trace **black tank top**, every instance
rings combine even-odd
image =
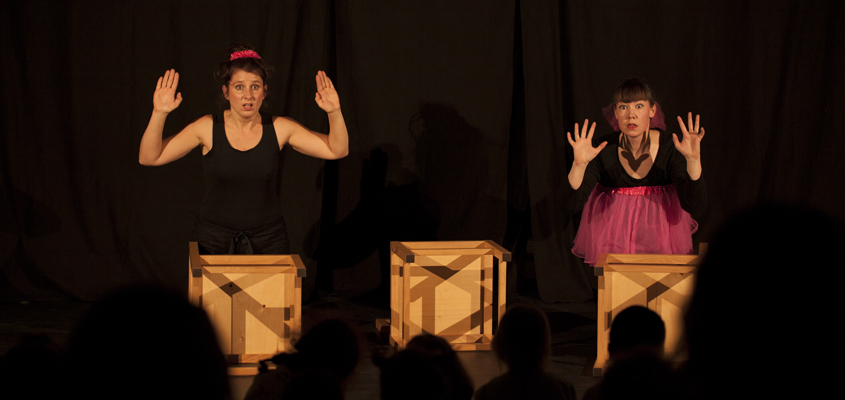
[[[234,230],[251,230],[275,223],[282,219],[279,192],[279,161],[280,151],[271,116],[261,112],[262,127],[262,136],[258,144],[251,149],[244,151],[237,150],[231,146],[225,132],[223,112],[213,114],[213,126],[212,149],[203,158],[206,193],[200,208],[199,217],[203,221]]]

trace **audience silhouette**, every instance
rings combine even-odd
[[[294,345],[295,353],[281,353],[268,360],[277,367],[270,370],[266,361],[262,361],[259,374],[245,396],[245,400],[258,400],[287,398],[291,396],[308,396],[306,385],[326,378],[319,388],[311,393],[312,398],[323,396],[327,398],[336,398],[338,388],[342,399],[343,383],[353,372],[358,363],[360,350],[357,335],[345,321],[335,318],[330,318],[317,323]],[[294,395],[289,393],[299,393]]]
[[[505,399],[561,399],[568,400],[576,398],[573,385],[559,378],[545,372],[545,367],[551,352],[551,335],[548,321],[544,312],[536,306],[520,304],[512,307],[504,314],[492,342],[493,348],[497,355],[508,367],[508,371],[480,388],[475,395],[476,400]]]
[[[44,335],[26,334],[21,337],[18,343],[0,358],[0,392],[4,398],[13,399],[44,399],[53,398],[60,394],[55,385],[55,378],[59,373],[60,353],[58,347],[50,338]]]
[[[448,399],[455,400],[472,398],[473,390],[472,381],[451,346],[445,339],[429,334],[424,334],[412,338],[403,350],[388,358],[379,353],[374,354],[373,361],[380,369],[381,400],[403,399]]]
[[[845,242],[845,230],[840,222],[810,208],[788,205],[760,205],[739,214],[726,223],[712,239],[704,261],[697,272],[695,289],[685,320],[690,358],[682,370],[687,397],[693,399],[724,398],[817,398],[829,396],[838,377],[838,369],[828,366],[838,361],[838,354],[829,352],[838,342],[827,329],[827,322],[835,322],[831,313],[841,301],[838,274],[844,263],[836,250]]]
[[[602,382],[591,387],[582,396],[582,400],[593,400],[603,398],[615,398],[620,391],[624,394],[624,389],[617,386],[626,384],[626,371],[636,370],[638,363],[642,365],[642,371],[651,371],[655,373],[664,373],[670,366],[659,366],[664,353],[664,343],[666,334],[665,325],[661,318],[657,313],[642,306],[635,305],[622,310],[613,320],[609,334],[608,352],[611,369],[615,369],[611,379],[604,378]],[[642,381],[639,390],[646,391],[648,382]],[[616,369],[616,363],[626,362]],[[600,392],[606,392],[604,396],[600,396]],[[664,380],[669,378],[661,375]],[[651,382],[656,385],[661,382]]]
[[[183,294],[152,286],[138,286],[117,291],[95,304],[83,319],[69,340],[60,376],[63,380],[61,393],[69,398],[108,399],[119,397],[125,399],[178,398],[183,399],[227,399],[231,397],[225,359],[219,347],[215,333],[205,312],[189,303]]]
[[[831,350],[837,342],[825,327],[838,300],[838,267],[844,266],[835,251],[845,240],[843,223],[803,206],[760,205],[743,212],[728,221],[713,238],[702,265],[696,271],[695,289],[684,319],[689,359],[677,374],[663,358],[665,327],[657,314],[641,306],[628,307],[613,319],[609,340],[610,367],[601,383],[584,394],[585,399],[647,398],[652,399],[790,398],[821,397],[833,393],[837,370],[828,366],[839,355]],[[226,363],[207,315],[178,293],[154,286],[136,286],[112,293],[93,306],[70,337],[65,354],[46,336],[27,335],[0,359],[0,381],[4,396],[15,398],[83,397],[88,399],[125,398],[231,399]],[[279,354],[262,365],[245,399],[343,399],[345,380],[355,371],[361,353],[357,335],[345,321],[329,318],[317,324],[294,345],[296,352]],[[475,391],[475,399],[575,399],[573,385],[545,371],[551,352],[551,334],[546,314],[536,306],[517,304],[503,315],[491,346],[508,371]],[[372,356],[380,369],[381,399],[470,399],[473,395],[473,383],[448,341],[433,335],[420,335],[392,357]],[[822,345],[817,350],[809,347],[813,342]]]

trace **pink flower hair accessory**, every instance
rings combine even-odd
[[[258,53],[252,50],[243,50],[245,51],[241,51],[233,52],[230,57],[230,61],[242,58],[250,58],[261,59],[261,58]]]

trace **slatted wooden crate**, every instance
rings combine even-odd
[[[222,350],[231,364],[253,363],[292,349],[292,339],[298,338],[301,330],[301,295],[302,279],[305,275],[305,267],[298,255],[199,255],[196,241],[189,244],[189,295],[192,302],[206,311],[218,334]]]
[[[400,242],[391,242],[391,302],[390,341],[394,346],[403,347],[415,336],[424,333],[439,335],[450,342],[455,350],[489,350],[495,328],[505,310],[506,300],[506,268],[512,254],[491,240],[485,241]]]
[[[676,354],[683,336],[683,314],[687,303],[691,297],[694,286],[695,270],[702,260],[701,256],[689,255],[628,254],[602,254],[594,267],[595,274],[598,278],[597,358],[593,370],[594,376],[602,376],[609,358],[607,349],[611,324],[616,315],[626,308],[635,305],[644,306],[660,315],[664,322],[666,329],[665,353],[668,357]]]

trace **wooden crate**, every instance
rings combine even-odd
[[[391,242],[391,299],[390,344],[403,348],[411,338],[423,333],[435,334],[449,341],[455,350],[489,350],[495,328],[505,310],[506,302],[506,263],[511,261],[511,253],[492,241]]]
[[[306,270],[298,255],[199,255],[197,242],[189,242],[189,296],[192,302],[206,311],[218,334],[221,348],[230,364],[254,363],[292,349],[292,340],[299,337],[301,329],[301,282]]]
[[[694,271],[702,260],[701,256],[689,255],[630,254],[602,254],[594,267],[594,272],[598,279],[597,357],[593,371],[594,376],[601,376],[606,368],[610,327],[615,316],[623,310],[634,305],[644,306],[660,315],[664,322],[666,329],[665,354],[669,356],[684,357],[677,354],[683,333],[683,313],[694,289]]]

